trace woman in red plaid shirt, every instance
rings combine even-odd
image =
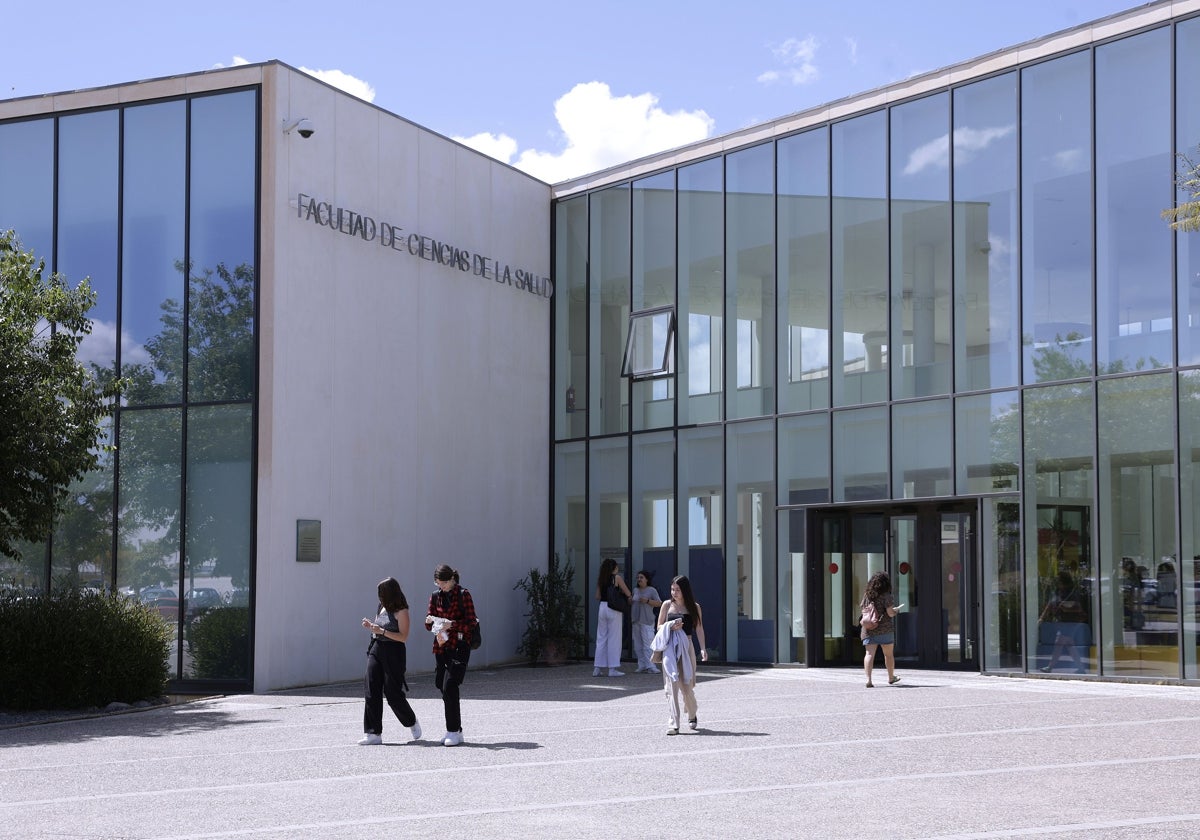
[[[476,629],[477,620],[473,601],[469,591],[460,587],[458,571],[443,563],[435,568],[434,577],[438,590],[431,594],[425,624],[434,635],[433,651],[436,659],[435,684],[442,694],[445,710],[446,732],[441,741],[446,746],[454,746],[463,743],[461,720],[459,687],[464,680],[471,650],[470,644]]]

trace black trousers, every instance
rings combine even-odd
[[[402,642],[388,641],[373,641],[368,649],[365,690],[364,733],[382,734],[382,711],[385,698],[402,725],[409,728],[416,723],[416,716],[405,696],[406,645]]]
[[[446,728],[447,732],[458,732],[462,730],[460,706],[460,685],[464,681],[470,654],[469,645],[461,644],[454,650],[445,649],[435,654],[436,661],[435,684],[442,694],[444,703]]]

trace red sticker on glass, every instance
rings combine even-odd
[[[829,567],[830,574],[837,574],[839,569],[839,568],[837,563],[831,563]]]
[[[900,574],[905,575],[909,574],[911,569],[910,564],[906,562],[902,562],[899,566],[899,570]]]

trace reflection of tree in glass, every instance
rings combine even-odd
[[[221,262],[215,268],[189,272],[189,284],[187,377],[189,402],[248,400],[252,397],[254,380],[254,267],[244,263],[231,270]],[[145,346],[151,362],[124,366],[123,375],[131,381],[126,393],[130,403],[135,405],[176,403],[184,381],[184,360],[178,351],[184,344],[184,311],[180,300],[168,299],[162,303],[161,330],[147,341]],[[183,272],[183,262],[176,261],[176,269]]]
[[[184,346],[185,310],[180,302],[171,298],[162,303],[161,330],[145,344],[150,363],[124,366],[129,406],[177,405],[186,374],[188,402],[246,401],[252,397],[254,381],[254,266],[245,263],[231,270],[221,262],[216,268],[190,272],[187,317],[187,369],[179,349]],[[124,409],[120,434],[121,463],[120,528],[121,544],[121,582],[135,587],[178,579],[182,413],[174,409]],[[231,577],[234,585],[244,587],[249,579],[246,551],[228,549],[243,537],[235,526],[230,534],[222,534],[221,520],[229,523],[228,499],[221,486],[212,487],[196,475],[189,475],[187,522],[188,556],[193,564],[213,560],[213,574]],[[188,463],[205,465],[249,464],[249,410],[220,406],[191,410],[188,432]]]
[[[1081,358],[1073,349],[1086,339],[1080,332],[1070,332],[1066,336],[1056,335],[1054,341],[1037,348],[1031,358],[1037,382],[1048,382],[1087,378],[1092,377],[1092,366],[1089,358]],[[1146,359],[1140,359],[1131,366],[1122,359],[1114,360],[1101,370],[1100,374],[1117,374],[1148,369],[1161,369],[1170,366],[1151,355],[1148,365]],[[1034,342],[1026,335],[1024,342],[1027,347]]]

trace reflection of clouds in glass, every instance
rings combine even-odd
[[[84,336],[77,353],[78,359],[85,364],[107,369],[112,367],[114,363],[116,340],[116,323],[100,320],[93,321],[91,334]],[[145,347],[133,339],[128,332],[123,332],[121,337],[122,361],[124,365],[139,364],[151,365],[151,359]]]
[[[1006,274],[1011,266],[1011,260],[1013,253],[1013,246],[1010,240],[1006,237],[999,236],[993,233],[989,237],[988,244],[989,248],[988,257],[989,271],[994,274]]]
[[[1054,167],[1064,173],[1071,173],[1081,171],[1086,168],[1086,161],[1084,149],[1066,149],[1056,153],[1051,157],[1051,161]]]
[[[828,341],[828,330],[806,327],[801,327],[801,354],[802,370],[806,372],[817,371],[827,369],[829,365],[827,341]]]
[[[688,354],[689,359],[688,394],[692,395],[709,393],[711,344],[708,333],[709,316],[689,314]]]
[[[953,136],[956,163],[962,164],[968,163],[995,142],[1014,133],[1015,125],[1010,125],[977,129],[966,127],[955,129]],[[949,165],[949,135],[944,134],[914,149],[910,154],[904,170],[904,175],[915,175],[931,168],[947,169]]]

